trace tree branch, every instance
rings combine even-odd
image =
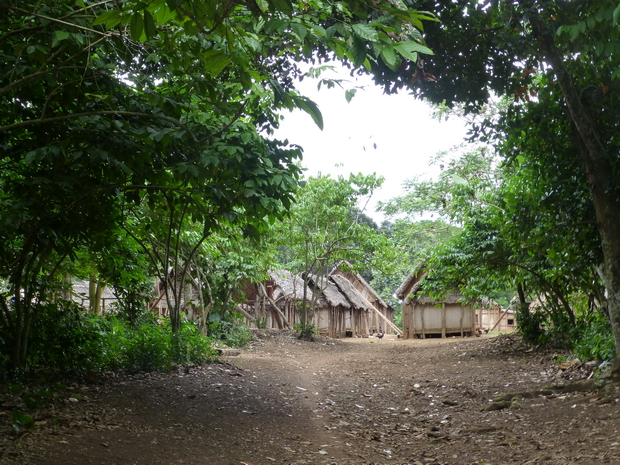
[[[28,120],[0,127],[0,132],[5,132],[20,128],[44,124],[48,124],[89,116],[127,116],[138,117],[148,119],[154,119],[166,121],[187,131],[195,142],[199,142],[192,131],[183,124],[172,118],[166,116],[156,115],[146,113],[115,110],[103,110],[101,111],[96,111],[77,113],[56,117]]]

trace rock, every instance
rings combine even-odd
[[[511,407],[512,402],[510,401],[496,401],[498,402],[493,402],[489,405],[480,410],[482,411],[496,411]]]

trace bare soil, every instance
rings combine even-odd
[[[509,464],[620,464],[620,390],[613,383],[598,388],[592,373],[596,365],[557,363],[558,353],[527,346],[515,335],[402,341],[393,337],[302,342],[283,332],[264,333],[249,348],[224,355],[220,364],[179,368],[172,374],[117,375],[92,385],[72,386],[58,401],[36,413],[37,427],[18,434],[9,432],[11,399],[3,399],[1,413],[0,464],[213,464],[217,465],[242,464]]]

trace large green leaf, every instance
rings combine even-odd
[[[433,55],[433,51],[427,47],[420,44],[414,41],[402,41],[404,42],[399,42],[394,45],[394,49],[398,51],[404,58],[411,59],[412,54],[421,53],[429,55]]]
[[[401,61],[399,57],[396,53],[394,47],[391,45],[385,45],[381,50],[380,56],[389,68],[395,72],[399,65]]]
[[[297,107],[303,110],[310,115],[317,126],[322,130],[323,128],[323,119],[322,114],[319,109],[315,102],[306,97],[296,95],[292,95],[292,99]]]

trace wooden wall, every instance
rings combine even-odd
[[[329,307],[315,310],[315,324],[318,328],[320,334],[333,338],[358,337],[368,337],[368,316],[370,312],[366,310],[356,309],[348,309],[340,307]]]
[[[516,318],[514,312],[507,312],[499,307],[494,308],[477,309],[477,327],[483,329],[504,332],[511,332],[516,330]],[[496,327],[497,320],[501,318],[499,322]]]
[[[422,303],[413,301],[403,304],[403,335],[404,339],[418,337],[424,338],[430,335],[439,335],[444,338],[449,335],[472,336],[475,330],[475,315],[470,306],[464,306],[459,303],[443,303],[438,307],[436,303]]]

